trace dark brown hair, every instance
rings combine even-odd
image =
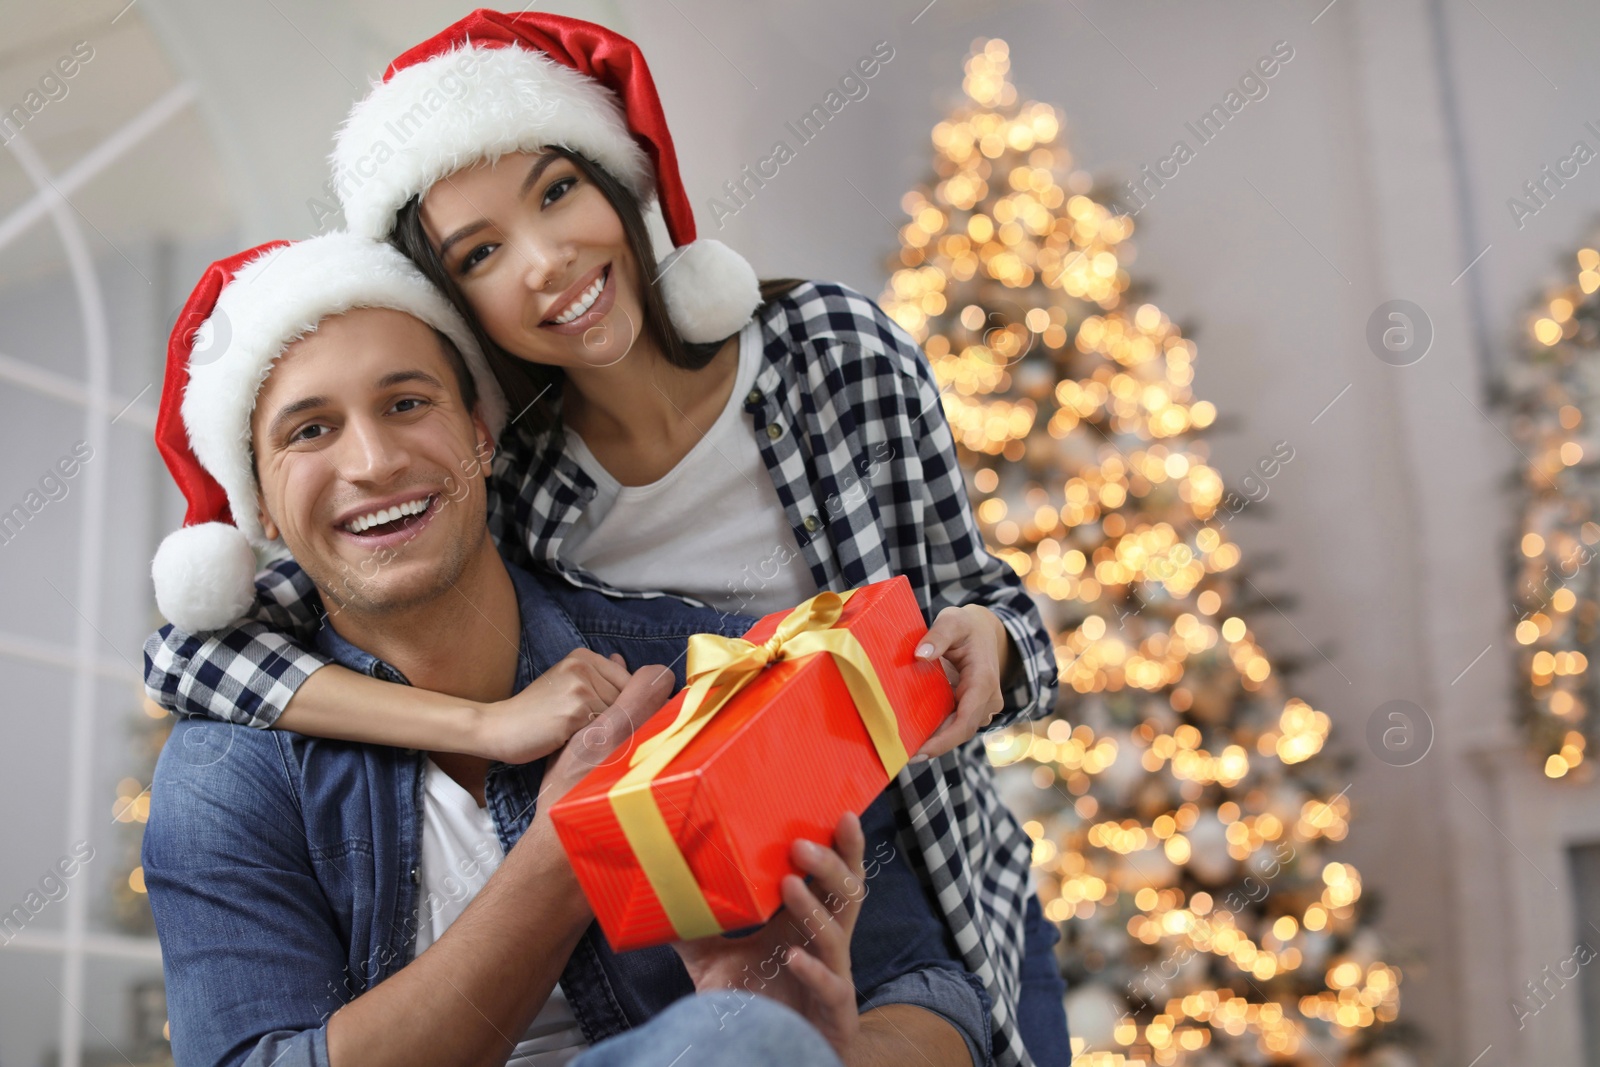
[[[427,277],[445,293],[467,321],[507,399],[510,413],[538,433],[554,427],[558,414],[557,402],[565,375],[561,369],[521,359],[505,351],[488,336],[427,237],[420,219],[420,195],[413,197],[398,210],[391,242],[418,266]],[[695,371],[706,367],[727,338],[699,344],[684,340],[672,325],[658,279],[648,275],[655,261],[639,198],[610,173],[587,158],[562,147],[550,146],[547,150],[571,160],[582,175],[600,190],[620,218],[628,246],[644,278],[642,293],[644,330],[671,364]],[[773,279],[760,282],[763,306],[802,283],[796,279]]]

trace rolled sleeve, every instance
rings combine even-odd
[[[327,1046],[326,1026],[307,1031],[277,1031],[261,1037],[241,1067],[330,1067]]]
[[[1014,602],[988,604],[1011,638],[1019,663],[1015,682],[1001,691],[1006,709],[993,725],[1002,726],[1044,717],[1053,712],[1059,693],[1059,671],[1055,658],[1053,643],[1044,628],[1037,608],[1020,588],[1015,593],[1028,601],[1020,607]]]
[[[988,1067],[992,1062],[992,1038],[990,1020],[990,1000],[980,981],[968,972],[947,967],[931,966],[893,979],[879,986],[859,1008],[862,1013],[895,1004],[913,1005],[936,1014],[952,1025],[961,1034],[976,1067]]]

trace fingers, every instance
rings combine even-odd
[[[936,760],[966,739],[966,727],[954,711],[950,714],[933,733],[912,756],[912,760]]]
[[[932,626],[917,647],[914,654],[918,660],[930,661],[945,655],[950,647],[960,642],[970,630],[970,621],[959,608],[950,607],[940,611]]]
[[[859,878],[863,875],[863,866],[865,850],[865,840],[859,817],[847,811],[836,824],[835,833],[835,849],[852,873]]]
[[[854,926],[866,889],[863,867],[865,841],[857,816],[847,813],[836,826],[834,850],[803,840],[794,843],[793,854],[797,866],[814,878],[811,886],[793,874],[784,879],[782,890],[786,906],[792,915],[800,916],[808,936],[813,939],[816,953],[832,969],[848,975],[850,967],[849,948]]]
[[[956,709],[924,743],[914,755],[912,759],[937,758],[952,750],[976,734],[977,721],[972,717],[964,718],[960,705]]]
[[[959,645],[950,651],[957,673],[955,684],[956,705],[951,714],[917,751],[915,757],[935,758],[970,740],[981,729],[989,725],[1004,706],[998,664],[982,642]]]
[[[614,702],[598,714],[591,723],[576,734],[569,746],[577,745],[579,750],[574,757],[587,767],[599,766],[620,746],[628,742],[637,728],[656,711],[670,694],[674,679],[670,670],[652,664],[631,675]]]
[[[675,684],[675,678],[670,668],[654,664],[644,666],[630,676],[619,693],[613,705],[613,710],[621,712],[630,724],[629,730],[636,728],[657,711],[672,694]]]
[[[568,655],[563,662],[570,661],[593,686],[596,694],[607,704],[613,703],[631,676],[624,661],[614,654],[610,657],[602,656],[589,649],[577,649]]]
[[[994,680],[986,687],[970,686],[959,696],[957,706],[941,725],[914,754],[914,758],[937,758],[974,737],[978,731],[989,725],[1003,707],[1003,701],[999,694],[998,681]],[[989,689],[987,694],[980,692],[984,688]]]
[[[848,972],[841,973],[802,947],[791,945],[785,956],[785,962],[793,975],[810,996],[815,1011],[821,1018],[812,1017],[811,1021],[831,1040],[834,1036],[849,1031],[850,1023],[856,1012],[856,996],[853,981]]]
[[[954,715],[964,723],[973,724],[974,729],[988,724],[1003,707],[999,676],[993,664],[988,662],[977,662],[963,665],[957,687],[957,704]]]

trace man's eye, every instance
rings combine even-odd
[[[568,176],[557,180],[548,187],[544,195],[542,205],[547,206],[564,196],[579,180],[575,177]]]
[[[325,434],[328,428],[321,424],[308,424],[295,432],[290,439],[291,443],[315,440]]]
[[[425,401],[419,398],[405,398],[396,402],[392,410],[399,412],[407,412],[415,409],[423,405]]]

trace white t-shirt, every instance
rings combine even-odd
[[[438,939],[473,900],[505,858],[489,811],[478,806],[473,796],[429,759],[426,764],[421,858],[419,876],[421,894],[418,905],[415,953],[419,955]],[[555,1067],[568,1063],[587,1047],[582,1032],[559,983],[507,1061],[510,1067]]]
[[[739,335],[737,375],[727,405],[706,433],[673,469],[649,486],[623,486],[600,464],[576,431],[565,431],[570,456],[595,480],[598,491],[566,536],[561,551],[563,558],[619,589],[664,591],[691,596],[719,610],[759,616],[793,607],[817,593],[817,587],[780,502],[742,406],[759,370],[760,326],[754,319]]]

